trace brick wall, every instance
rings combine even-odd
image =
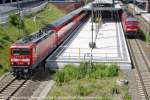
[[[67,13],[71,12],[71,11],[80,7],[82,5],[80,3],[72,2],[60,2],[62,3],[58,2],[60,3],[51,3],[54,5],[59,9]]]

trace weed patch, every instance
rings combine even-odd
[[[99,64],[95,64],[91,63],[93,64],[87,62],[83,62],[78,66],[73,65],[69,65],[63,66],[65,67],[61,70],[58,70],[54,76],[54,79],[59,85],[65,82],[69,82],[71,80],[76,80],[85,78],[90,79],[97,79],[101,78],[110,77],[117,76],[118,74],[118,69],[117,65],[113,64],[109,65]]]

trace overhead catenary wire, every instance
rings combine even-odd
[[[97,6],[98,10],[96,10],[96,14],[97,12],[96,17],[95,30],[95,38],[94,42],[96,43],[97,36],[98,36],[101,24],[102,18],[101,6],[102,7],[101,5],[102,1],[101,0],[97,0],[96,4],[97,2]]]

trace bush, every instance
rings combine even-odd
[[[142,40],[146,41],[146,35],[143,30],[139,29],[138,33],[137,34],[138,38],[142,39]]]
[[[11,39],[10,38],[7,34],[3,36],[3,39],[11,42]]]
[[[118,74],[118,70],[119,70],[117,66],[114,64],[107,66],[109,65],[99,64],[94,65],[92,62],[92,64],[87,62],[81,62],[79,66],[71,65],[70,64],[65,66],[64,67],[62,70],[57,71],[55,75],[54,76],[54,80],[60,85],[62,84],[60,83],[68,82],[74,79],[76,80],[77,79],[87,78],[92,79],[96,79],[100,78],[109,77],[117,76]]]
[[[70,81],[72,79],[76,79],[77,74],[77,70],[76,66],[72,65],[67,65],[64,67],[65,68],[61,70],[56,72],[56,74],[54,75],[54,79],[60,86],[61,84],[61,83]]]
[[[111,65],[107,68],[107,76],[110,77],[117,76],[118,74],[118,70],[119,70],[117,66],[113,64]]]
[[[84,77],[87,73],[88,63],[86,62],[81,62],[78,68],[77,77],[77,79],[80,79]]]
[[[9,17],[9,21],[11,24],[19,29],[24,29],[25,27],[24,21],[17,15],[12,15]]]
[[[0,69],[4,68],[3,67],[0,63]],[[0,60],[1,60],[1,59],[0,58]]]
[[[3,39],[1,37],[0,39],[0,48],[3,48],[4,47],[4,43],[5,43]]]

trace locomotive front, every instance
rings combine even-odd
[[[12,69],[14,75],[15,73],[15,76],[25,76],[29,74],[30,73],[31,73],[30,69],[31,71],[32,58],[31,60],[32,56],[32,51],[31,46],[27,45],[26,46],[13,44],[10,48],[10,65]]]

